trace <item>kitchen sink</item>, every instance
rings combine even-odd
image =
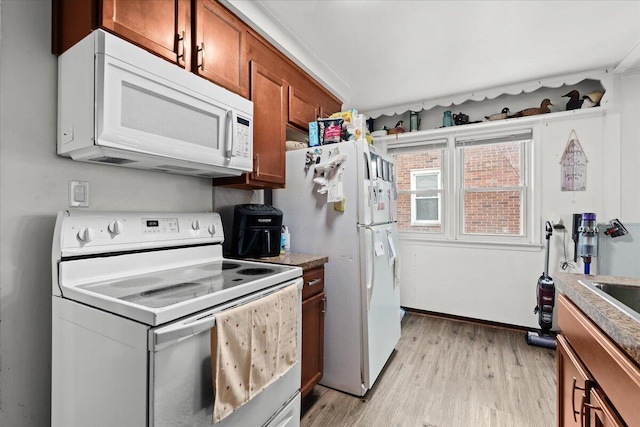
[[[640,286],[611,283],[595,282],[594,286],[624,304],[638,313],[640,313]]]
[[[640,285],[633,285],[620,283],[610,282],[579,280],[581,284],[598,294],[604,299],[639,322],[640,322]]]

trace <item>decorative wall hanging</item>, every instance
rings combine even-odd
[[[575,131],[573,128],[561,159],[561,191],[586,191],[586,168],[588,160]]]

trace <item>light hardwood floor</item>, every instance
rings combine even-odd
[[[555,367],[555,351],[526,345],[523,332],[411,313],[406,318],[402,328],[402,336],[395,353],[372,390],[363,398],[348,395],[319,385],[315,387],[315,401],[303,414],[302,427],[337,427],[342,426],[395,427],[551,427],[555,425],[556,376]]]

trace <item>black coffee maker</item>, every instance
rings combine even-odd
[[[234,207],[233,231],[232,236],[232,251],[231,256],[240,258],[247,257],[255,258],[273,256],[279,255],[280,251],[281,232],[282,224],[282,212],[278,209],[272,206],[260,204],[242,204]]]

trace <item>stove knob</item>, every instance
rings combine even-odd
[[[113,235],[117,235],[121,233],[124,227],[123,223],[118,220],[116,220],[111,222],[108,226],[108,231]]]
[[[201,227],[200,222],[199,220],[194,220],[192,223],[192,228],[195,232],[196,231],[200,230]]]
[[[215,225],[211,224],[213,225],[209,225],[208,230],[209,232],[212,236],[215,235],[216,231]]]
[[[77,237],[79,241],[84,242],[86,243],[92,241],[95,236],[95,231],[92,229],[88,227],[84,227],[78,232]]]

